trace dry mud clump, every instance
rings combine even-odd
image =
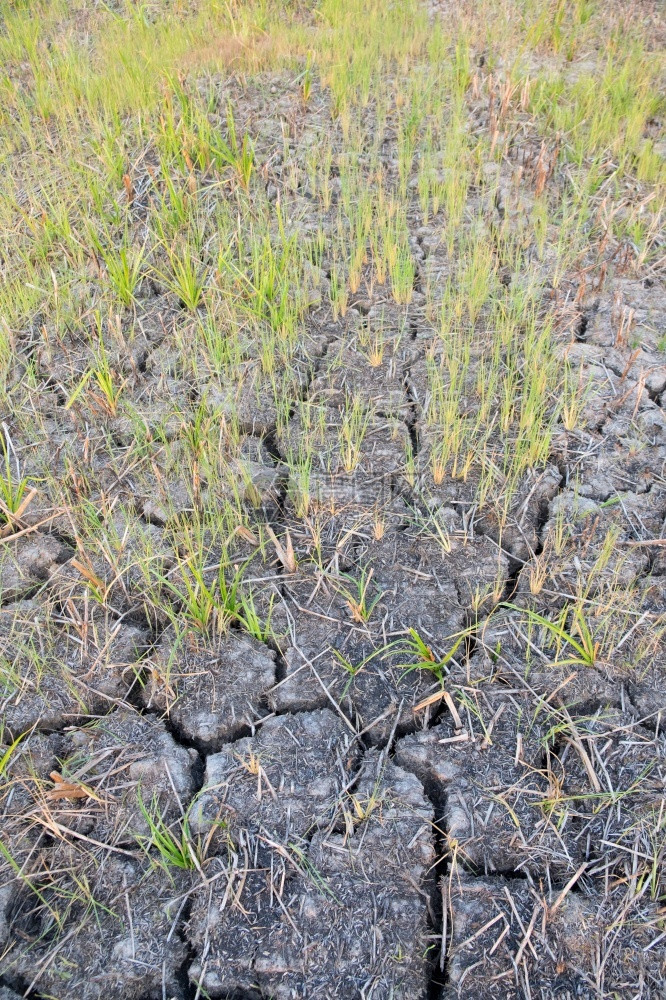
[[[561,894],[551,893],[545,897],[528,881],[471,879],[463,874],[456,881],[447,899],[452,925],[449,965],[451,985],[443,992],[445,1000],[463,996],[473,996],[485,1000],[498,996],[520,998],[530,989],[532,995],[554,997],[581,997],[588,1000],[599,995],[598,983],[602,980],[609,996],[623,994],[628,977],[643,983],[650,996],[660,996],[663,985],[663,958],[648,949],[651,938],[647,929],[658,917],[654,904],[646,903],[639,913],[638,927],[633,930],[624,925],[618,926],[618,909],[606,895],[570,893],[563,899]],[[612,940],[612,950],[606,950],[608,940]],[[521,960],[518,973],[516,958]]]
[[[297,833],[286,848],[261,831],[253,802],[244,817],[246,832],[233,852],[231,871],[224,865],[225,877],[210,891],[198,890],[187,932],[202,957],[192,972],[211,996],[226,996],[229,992],[259,989],[263,994],[281,998],[361,995],[371,989],[376,997],[422,995],[426,990],[429,970],[427,956],[429,941],[423,884],[434,857],[431,834],[432,809],[418,780],[375,751],[367,752],[352,792],[338,800],[339,810],[325,829],[315,830],[310,840],[298,842]]]
[[[666,296],[664,251],[663,24],[654,5],[586,2],[470,5],[366,2],[183,4],[8,5],[0,0],[2,83],[0,222],[0,1000],[314,1000],[657,999],[666,997],[666,414]]]

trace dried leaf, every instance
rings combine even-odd
[[[50,777],[54,784],[54,788],[46,792],[46,797],[51,800],[65,799],[70,800],[84,798],[88,798],[90,794],[88,790],[79,784],[75,784],[66,780],[57,771],[51,771]]]

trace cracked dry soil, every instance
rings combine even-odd
[[[12,408],[2,412],[3,427],[39,491],[0,542],[0,1000],[22,996],[90,1000],[315,1000],[452,1000],[456,998],[645,998],[666,997],[664,902],[666,619],[666,370],[663,347],[666,290],[663,267],[636,266],[630,247],[591,231],[584,256],[554,284],[548,256],[530,248],[512,273],[496,246],[497,295],[527,275],[538,282],[535,313],[551,325],[554,354],[584,387],[575,420],[565,419],[548,396],[553,421],[546,458],[523,471],[503,509],[479,496],[483,463],[439,469],[440,430],[432,420],[433,397],[455,378],[438,335],[442,292],[457,266],[437,215],[423,218],[415,163],[405,186],[406,232],[415,267],[413,290],[401,304],[364,264],[363,280],[342,311],[330,302],[336,264],[325,249],[311,270],[296,344],[267,375],[248,341],[232,377],[185,371],[181,350],[195,323],[173,294],[146,279],[119,341],[108,329],[107,352],[147,430],[141,459],[134,453],[136,429],[127,416],[68,404],[64,392],[88,351],[81,333],[65,327],[44,341],[37,320],[17,338]],[[215,76],[213,121],[223,128],[227,98],[255,143],[257,197],[305,234],[333,232],[344,198],[343,123],[332,115],[330,91],[315,82],[307,105],[291,71],[266,71],[243,77]],[[533,210],[539,138],[519,106],[499,124],[500,157],[489,155],[470,183],[461,231],[483,222],[488,232]],[[226,626],[185,627],[186,562],[196,532],[210,581],[251,581],[252,609],[270,627],[258,636],[239,615]],[[484,342],[494,334],[488,302],[473,321],[459,419],[474,421],[484,407]],[[494,82],[476,51],[477,80],[463,98],[470,133],[483,137],[492,124]],[[186,460],[189,427],[205,410],[226,479]],[[387,190],[400,189],[400,105],[390,109],[377,159]],[[154,199],[150,148],[132,176],[132,227],[140,243]],[[310,150],[324,127],[332,132],[325,201],[309,176]],[[231,498],[242,512],[242,529],[218,534],[199,516]],[[519,441],[518,425],[491,425],[484,452],[490,464]],[[557,621],[582,643],[574,609],[582,609],[595,654],[587,658],[546,624]],[[233,195],[199,170],[200,200],[208,209]],[[555,202],[569,183],[559,164],[548,179]],[[411,629],[425,642],[430,661],[405,650]],[[299,446],[315,441],[305,491]],[[106,534],[97,550],[88,526],[93,508]],[[349,399],[361,414],[362,433],[349,437]],[[357,170],[365,176],[377,163],[361,152]],[[498,470],[497,496],[509,491]],[[491,389],[490,414],[502,409]],[[233,422],[233,447],[222,437]]]

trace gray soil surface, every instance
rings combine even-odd
[[[187,336],[191,320],[174,296],[145,286],[137,303],[136,341],[113,360],[145,422],[148,459],[135,467],[123,463],[137,428],[122,417],[82,415],[52,391],[86,348],[73,336],[25,352],[44,388],[30,397],[52,434],[47,440],[10,426],[28,473],[55,466],[106,511],[107,550],[84,557],[58,499],[42,490],[21,521],[22,536],[0,542],[0,654],[8,679],[0,689],[0,1000],[25,997],[88,1000],[475,1000],[666,998],[663,864],[666,784],[666,441],[663,270],[637,278],[618,254],[602,277],[565,275],[555,289],[542,259],[543,310],[559,307],[555,345],[589,387],[575,425],[556,424],[547,460],[523,476],[502,524],[491,507],[477,509],[475,472],[431,477],[439,442],[430,422],[433,317],[422,287],[452,269],[434,222],[423,222],[413,184],[407,222],[417,270],[411,302],[400,306],[380,286],[362,285],[342,317],[329,301],[332,260],[313,268],[299,347],[267,377],[248,348],[235,386],[202,372],[195,390],[180,366],[177,337]],[[330,126],[330,94],[315,87],[306,110],[291,74],[220,83],[233,96],[241,125],[252,129],[262,181],[309,233],[335,224],[339,179],[333,175],[333,209],[322,217],[309,192],[305,160],[318,129]],[[260,638],[238,624],[189,633],[175,627],[184,597],[180,552],[196,507],[221,505],[226,487],[246,511],[246,525],[232,542],[233,564],[256,582],[252,601],[271,632]],[[202,400],[219,421],[235,420],[236,452],[228,456],[224,486],[201,479],[197,493],[176,475],[179,442]],[[597,647],[592,663],[566,649],[536,615],[553,620],[583,593]],[[497,167],[502,197],[488,211],[515,211],[534,200],[529,170],[515,183],[516,150]],[[316,439],[306,511],[293,457],[306,433]],[[364,412],[364,432],[353,464],[344,457],[350,395]],[[395,133],[389,126],[381,157],[387,178],[398,177]],[[480,404],[474,389],[483,362],[472,359],[466,414],[471,421]],[[202,540],[210,581],[219,569],[219,538]],[[432,656],[416,666],[408,630],[418,632]],[[368,364],[368,346],[380,328],[386,345],[380,362]],[[486,104],[469,93],[469,117],[483,125]],[[631,312],[631,340],[618,335],[618,315]],[[288,406],[288,420],[276,407],[275,379]],[[148,580],[141,567],[145,554],[159,573]],[[137,176],[136,218],[147,198]],[[168,838],[173,862],[166,864],[159,837]],[[354,612],[360,590],[371,614]],[[481,182],[472,198],[490,197]],[[281,121],[294,126],[284,143]]]

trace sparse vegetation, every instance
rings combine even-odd
[[[0,0],[0,992],[88,1000],[192,995],[378,997],[545,995],[656,998],[663,987],[666,620],[665,132],[663,15],[653,3],[522,0],[455,6],[430,0],[234,0],[85,2]]]

